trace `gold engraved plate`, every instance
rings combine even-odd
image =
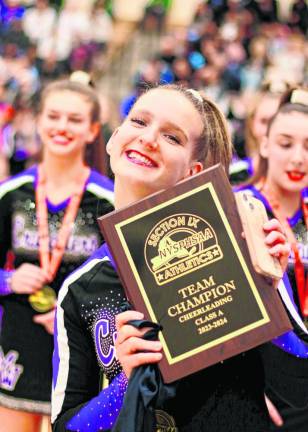
[[[29,302],[32,307],[35,311],[43,313],[46,312],[50,311],[55,306],[56,300],[56,294],[54,290],[49,286],[44,286],[42,289],[29,296]]]
[[[204,219],[194,214],[186,214],[174,214],[158,222],[151,231],[146,241],[145,250],[145,260],[158,285],[163,285],[194,271],[199,268],[209,265],[214,262],[223,258],[223,253],[218,243],[216,233],[208,222]]]

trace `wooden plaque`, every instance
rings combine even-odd
[[[144,313],[146,318],[159,323],[164,327],[159,337],[163,345],[164,356],[159,365],[165,382],[170,382],[259,345],[289,330],[291,326],[280,299],[270,280],[257,273],[252,266],[246,243],[242,236],[242,227],[231,187],[222,167],[217,165],[195,176],[182,181],[170,189],[152,195],[128,207],[108,214],[98,219],[100,227],[116,263],[120,277],[129,300],[136,309]]]

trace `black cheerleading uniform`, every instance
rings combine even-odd
[[[285,432],[308,432],[308,426],[308,321],[301,315],[294,271],[294,257],[292,252],[289,258],[287,273],[290,283],[286,292],[279,291],[294,329],[286,334],[274,339],[272,343],[264,344],[261,351],[265,369],[266,383],[266,393],[277,408],[284,421],[283,427],[276,427],[273,423],[270,430]],[[299,252],[305,268],[305,276],[307,279],[308,269],[308,235],[303,212],[301,207],[288,221],[297,239]],[[272,209],[263,194],[253,186],[246,186],[238,189],[246,192],[261,200],[265,206],[269,216],[273,217]],[[302,200],[308,199],[308,187],[302,191]]]
[[[115,356],[114,341],[116,336],[115,323],[115,315],[120,312],[120,306],[126,298],[106,243],[87,262],[66,279],[60,291],[57,312],[53,366],[52,423],[54,432],[75,431],[85,432],[110,431],[116,420],[122,404],[127,384],[124,374]],[[182,432],[265,432],[269,430],[269,418],[264,399],[264,381],[262,361],[258,349],[254,349],[177,381],[176,397],[159,408],[159,418],[169,419],[176,427],[167,430]],[[108,376],[109,387],[102,388],[101,375]]]
[[[38,314],[30,305],[28,295],[11,293],[8,282],[12,272],[4,269],[8,251],[12,251],[14,256],[14,269],[25,263],[30,263],[39,266],[38,249],[38,231],[35,204],[35,190],[37,183],[37,165],[8,180],[0,184],[0,302],[3,312],[0,340],[0,405],[10,408],[49,415],[51,394],[53,338],[42,325],[33,322],[34,315]],[[57,294],[65,277],[82,264],[101,244],[102,238],[97,222],[97,217],[113,210],[113,184],[109,179],[92,170],[86,183],[79,209],[60,266],[54,279],[49,285]],[[49,234],[51,247],[55,244],[58,232],[69,198],[56,206],[47,201]]]

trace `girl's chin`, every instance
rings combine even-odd
[[[307,183],[306,185],[305,182],[302,181],[300,182],[289,181],[285,188],[287,191],[294,192],[299,192],[303,190],[303,189],[307,187]]]
[[[119,181],[117,182],[121,183],[124,189],[128,187],[138,193],[138,195],[146,196],[156,192],[162,189],[154,179],[150,179],[145,176],[121,176],[121,180],[120,181],[119,176],[115,175],[115,178]]]

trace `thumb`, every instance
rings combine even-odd
[[[41,323],[45,320],[43,319],[45,314],[38,314],[33,316],[33,321],[36,323]]]

